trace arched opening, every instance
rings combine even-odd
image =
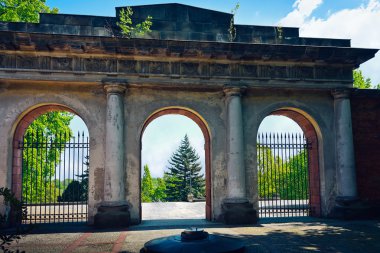
[[[60,105],[42,105],[23,114],[16,127],[13,140],[13,156],[12,189],[16,196],[25,203],[27,214],[22,223],[52,223],[87,222],[88,214],[89,150],[89,136],[87,127],[83,120],[70,108]]]
[[[319,167],[318,139],[317,132],[311,118],[300,111],[286,108],[273,111],[261,122],[257,137],[258,184],[259,202],[259,217],[287,217],[310,216],[317,217],[321,216],[321,209]]]
[[[187,201],[193,202],[197,208],[202,207],[196,202],[199,201],[204,203],[202,208],[204,211],[202,217],[211,220],[211,191],[210,160],[210,137],[209,130],[205,121],[200,115],[193,111],[186,108],[171,107],[159,110],[150,115],[144,124],[141,135],[142,149],[144,151],[144,146],[148,143],[143,143],[143,139],[145,131],[149,131],[150,124],[154,121],[159,123],[162,118],[163,121],[166,117],[168,120],[171,116],[171,122],[175,124],[179,127],[185,128],[184,131],[188,128],[189,124],[194,124],[200,131],[200,136],[203,136],[204,145],[198,145],[199,149],[193,149],[200,154],[204,153],[204,162],[201,163],[204,167],[199,174],[204,174],[204,181],[205,187],[204,192],[204,196],[198,199],[195,192],[191,192],[193,198],[187,199]],[[148,219],[166,219],[170,217],[162,217],[148,218],[145,215],[141,203],[140,208],[141,219],[147,218]],[[164,158],[167,161],[173,158],[175,152],[179,150],[180,147],[171,150],[172,155]],[[192,219],[191,210],[187,210],[189,216],[180,218],[177,219]],[[181,140],[177,138],[176,142],[182,147],[185,139]],[[141,177],[143,181],[144,167],[145,164],[141,163],[142,168]],[[169,167],[165,165],[165,175],[171,171]],[[177,123],[183,122],[187,121],[186,125],[179,126]],[[190,180],[190,184],[186,183],[185,187],[191,187],[191,179]],[[167,138],[173,138],[172,132],[171,134],[170,132]],[[170,182],[167,178],[164,179],[165,183]],[[165,148],[165,144],[161,144],[160,147]],[[170,196],[166,196],[166,200],[170,200]],[[143,182],[141,184],[140,190],[142,190]],[[195,191],[194,181],[193,183],[193,190]],[[191,139],[189,134],[190,145],[191,143]],[[143,156],[141,160],[146,160]],[[164,125],[160,125],[160,127],[165,127]],[[198,209],[196,213],[198,215],[199,211]],[[192,173],[190,169],[188,173]],[[189,176],[189,178],[194,178],[194,177]],[[140,196],[143,194],[142,191]]]

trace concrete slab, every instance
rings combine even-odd
[[[205,219],[205,202],[155,202],[153,203],[142,203],[142,220],[148,220],[179,219]]]

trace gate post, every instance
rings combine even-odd
[[[128,205],[125,199],[125,188],[124,184],[125,180],[124,171],[125,169],[124,162],[124,103],[123,98],[126,88],[124,84],[116,82],[104,82],[104,89],[107,95],[106,129],[105,144],[105,167],[104,190],[104,200],[99,208],[94,220],[95,226],[103,228],[108,227],[124,227],[129,225],[130,221],[130,215],[128,209]]]
[[[227,187],[227,198],[225,198],[222,205],[223,217],[225,223],[230,224],[244,224],[255,223],[257,219],[256,212],[253,208],[253,205],[247,200],[246,195],[245,170],[244,159],[244,147],[243,124],[241,96],[242,89],[237,87],[229,87],[224,89],[225,97],[226,95],[227,127],[227,148],[226,152],[227,156],[227,170],[228,174]]]
[[[333,212],[333,216],[340,218],[350,218],[359,215],[358,211],[362,210],[363,206],[359,202],[357,190],[356,175],[353,138],[351,113],[350,96],[351,91],[347,89],[338,89],[331,92],[334,98],[336,142],[336,157],[337,179],[337,193],[335,209]]]

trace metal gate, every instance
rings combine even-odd
[[[19,147],[22,151],[22,200],[27,208],[27,218],[22,223],[46,223],[87,222],[87,213],[89,162],[89,146],[88,137],[78,133],[76,137],[70,135],[70,133],[59,133],[55,134],[41,133],[28,133],[19,143]]]
[[[259,206],[259,217],[288,217],[309,216],[310,212],[309,199],[309,157],[308,152],[311,147],[307,139],[302,134],[294,134],[284,133],[280,134],[266,133],[260,133],[257,138],[258,184]]]

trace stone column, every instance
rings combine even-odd
[[[334,216],[346,218],[348,213],[353,214],[352,208],[356,208],[358,200],[356,177],[355,159],[352,128],[350,97],[350,90],[346,89],[337,89],[332,92],[334,99],[335,123],[336,147],[336,157],[337,179],[337,193],[335,213]]]
[[[357,198],[356,176],[355,165],[354,152],[352,128],[350,101],[350,90],[333,90],[335,117],[336,139],[336,149],[338,176],[339,176],[338,185],[338,195],[347,199]]]
[[[249,203],[246,197],[245,171],[244,158],[244,147],[243,122],[241,96],[242,90],[238,87],[230,87],[224,89],[227,115],[226,123],[227,137],[227,147],[226,151],[227,161],[227,172],[228,176],[227,185],[227,196],[224,200],[222,205],[224,220],[227,224],[247,224],[256,222],[256,213],[251,203]]]
[[[104,200],[98,210],[98,212],[95,217],[95,226],[102,228],[128,226],[130,222],[130,217],[128,209],[128,205],[125,199],[125,175],[124,156],[125,152],[124,141],[124,94],[126,89],[125,84],[114,82],[104,82],[104,87],[107,97],[106,118],[105,141],[105,167],[104,190]]]
[[[121,202],[125,200],[124,179],[124,107],[123,98],[126,87],[120,84],[108,84],[103,85],[107,95],[106,133],[105,154],[105,174],[104,197],[105,202]]]

